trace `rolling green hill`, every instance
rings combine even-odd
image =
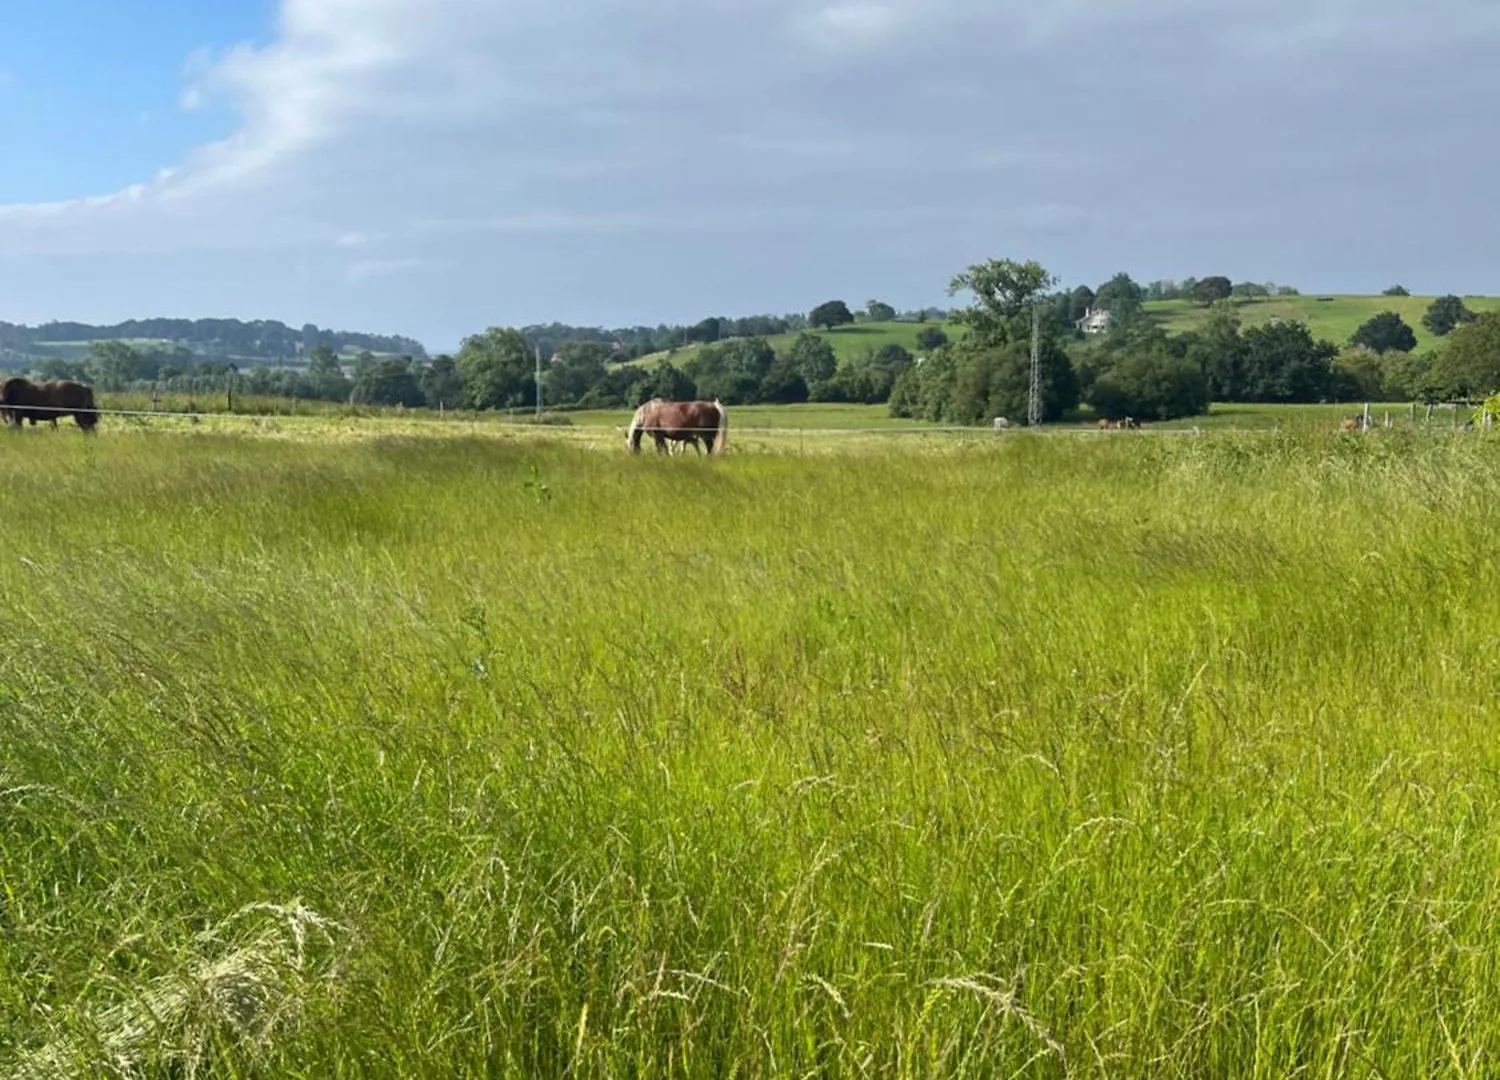
[[[1440,341],[1423,327],[1421,321],[1434,296],[1397,297],[1380,295],[1306,295],[1302,296],[1237,299],[1233,302],[1245,328],[1268,323],[1277,318],[1305,322],[1314,336],[1343,347],[1361,324],[1383,311],[1396,311],[1415,332],[1420,350],[1434,348]],[[920,354],[915,338],[925,326],[937,326],[956,341],[966,330],[951,323],[866,322],[819,332],[830,344],[841,363],[867,349],[875,351],[888,344],[897,344]],[[1188,301],[1159,301],[1146,303],[1146,312],[1171,334],[1202,328],[1209,317],[1209,309]],[[654,368],[666,359],[682,368],[702,346],[694,345],[668,352],[658,352],[628,362],[632,365]],[[1500,311],[1500,297],[1465,296],[1465,304],[1475,312]],[[782,334],[765,339],[779,352],[789,348],[797,334]]]
[[[830,344],[840,363],[867,350],[876,351],[889,344],[898,344],[915,353],[922,351],[917,344],[917,337],[923,329],[936,326],[955,341],[967,330],[947,322],[910,323],[906,322],[863,322],[827,331],[816,331]],[[628,363],[653,369],[667,358],[680,369],[702,346],[692,345],[675,351],[653,353]],[[767,342],[779,352],[789,348],[798,336],[794,333],[766,337]]]
[[[1394,311],[1416,332],[1419,350],[1431,348],[1440,341],[1422,326],[1421,319],[1435,297],[1325,295],[1239,299],[1234,302],[1245,327],[1265,324],[1277,318],[1305,322],[1315,338],[1326,339],[1342,347],[1361,324],[1381,312]],[[1180,332],[1201,327],[1209,317],[1209,310],[1188,301],[1160,301],[1146,304],[1146,309],[1168,332]],[[1500,297],[1465,297],[1465,304],[1475,312],[1500,310]]]

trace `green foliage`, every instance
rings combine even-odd
[[[1434,380],[1446,396],[1469,399],[1486,396],[1500,390],[1500,313],[1485,313],[1473,321],[1459,326],[1450,333],[1435,365]]]
[[[1095,299],[1095,308],[1109,311],[1112,332],[1119,332],[1129,329],[1143,314],[1144,291],[1126,272],[1119,272],[1108,281],[1099,287]]]
[[[422,389],[427,402],[433,407],[455,408],[461,404],[463,397],[463,383],[455,361],[451,356],[442,355],[435,358],[423,368],[420,377]]]
[[[1350,338],[1350,346],[1362,347],[1381,353],[1393,351],[1409,352],[1416,348],[1417,340],[1413,331],[1396,312],[1388,311],[1377,314],[1360,326]]]
[[[945,346],[951,342],[948,336],[940,327],[930,326],[922,329],[917,336],[916,341],[917,347],[926,350],[933,350]]]
[[[830,329],[855,322],[854,316],[843,300],[832,300],[819,305],[812,310],[808,317],[808,324],[815,328]]]
[[[891,305],[882,301],[871,299],[866,306],[866,316],[870,321],[881,322],[887,322],[895,320],[897,316],[895,308]]]
[[[1096,413],[1107,418],[1164,421],[1207,413],[1210,404],[1209,381],[1200,364],[1186,355],[1179,343],[1169,342],[1164,334],[1157,330],[1138,335],[1127,343],[1107,353],[1107,366],[1093,382],[1087,400]]]
[[[1445,337],[1460,325],[1473,321],[1477,316],[1468,308],[1460,297],[1450,294],[1434,299],[1422,317],[1422,324],[1429,332],[1438,337]]]
[[[1332,343],[1315,340],[1307,327],[1301,323],[1288,322],[1252,327],[1242,334],[1244,374],[1243,400],[1255,402],[1310,402],[1319,400],[1328,393],[1333,359],[1339,351]]]
[[[1229,278],[1224,276],[1211,276],[1197,281],[1193,293],[1195,301],[1202,305],[1207,306],[1219,301],[1230,298],[1233,293],[1233,286]]]
[[[988,424],[994,417],[1005,417],[1021,424],[1028,415],[1030,379],[1030,344],[1026,341],[987,346],[971,341],[935,351],[923,364],[910,366],[891,388],[891,415],[959,425]],[[1043,336],[1041,346],[1043,422],[1054,422],[1079,404],[1079,381],[1067,353],[1053,336]]]
[[[337,354],[327,344],[318,344],[310,350],[307,357],[306,383],[310,396],[325,400],[346,400],[352,389],[351,383],[343,370]]]
[[[786,353],[807,386],[814,386],[832,377],[838,367],[838,361],[832,348],[822,336],[804,331],[797,336]]]
[[[462,343],[456,362],[464,387],[467,404],[476,409],[504,409],[532,405],[535,399],[535,385],[534,360],[521,333],[513,328],[490,328],[483,333],[466,338]]]
[[[1367,346],[1355,345],[1340,352],[1333,360],[1330,382],[1330,396],[1339,401],[1384,401],[1387,378],[1385,360],[1381,353]],[[1407,354],[1392,352],[1391,356]]]
[[[1409,290],[1398,284],[1387,288],[1383,291],[1382,295],[1396,297],[1405,297],[1410,296]]]
[[[357,372],[353,380],[350,400],[357,404],[399,405],[407,407],[425,406],[427,400],[419,375],[410,357],[375,359]]]
[[[974,296],[972,304],[952,315],[955,323],[969,328],[971,339],[984,346],[1003,345],[1029,333],[1024,316],[1029,305],[1057,280],[1033,259],[1022,263],[1007,259],[993,260],[970,266],[967,270],[953,277],[947,290],[950,296],[966,290]]]

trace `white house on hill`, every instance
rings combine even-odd
[[[1090,307],[1084,317],[1076,321],[1077,328],[1084,333],[1093,334],[1105,332],[1109,329],[1110,321],[1110,312],[1106,310],[1097,310]]]

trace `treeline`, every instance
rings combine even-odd
[[[694,345],[708,345],[739,338],[763,338],[798,333],[820,325],[829,327],[864,321],[924,323],[946,319],[948,311],[932,307],[901,312],[886,302],[870,299],[862,310],[854,311],[840,300],[821,305],[808,314],[758,315],[734,318],[711,315],[691,325],[636,326],[610,329],[553,323],[525,326],[519,330],[526,345],[549,357],[571,344],[591,343],[605,346],[610,360],[624,361]]]
[[[1143,307],[1159,283],[1142,287],[1123,272],[1094,288],[1055,289],[1056,280],[1036,263],[994,259],[954,277],[948,292],[973,294],[969,307],[908,313],[914,322],[946,314],[957,329],[927,324],[915,334],[917,354],[896,343],[839,358],[818,329],[895,316],[894,308],[873,300],[857,313],[842,301],[824,301],[804,316],[761,316],[696,324],[692,340],[674,337],[679,328],[647,329],[624,349],[622,332],[562,327],[493,328],[465,339],[456,355],[427,359],[416,353],[379,357],[368,349],[348,365],[326,341],[311,346],[303,368],[258,364],[248,368],[197,356],[189,347],[139,348],[117,340],[94,342],[83,359],[48,358],[35,367],[41,378],[83,378],[105,391],[230,392],[349,403],[470,409],[531,410],[539,394],[546,408],[625,408],[652,397],[718,399],[730,405],[813,401],[888,404],[893,414],[955,424],[982,424],[997,416],[1024,423],[1028,412],[1033,326],[1037,329],[1045,421],[1058,421],[1086,404],[1103,417],[1165,420],[1203,413],[1211,402],[1286,402],[1471,399],[1500,389],[1500,314],[1479,316],[1452,295],[1433,302],[1421,321],[1446,342],[1441,350],[1419,354],[1415,333],[1396,312],[1380,312],[1342,344],[1316,339],[1304,322],[1285,320],[1244,328],[1228,277],[1191,278],[1171,285],[1210,309],[1199,329],[1168,335]],[[672,340],[697,345],[675,362],[670,356],[651,368],[621,362]],[[1085,335],[1079,322],[1090,310],[1110,313],[1107,331]]]
[[[424,360],[427,354],[422,344],[408,337],[323,329],[309,323],[297,330],[275,320],[201,319],[197,320],[154,318],[101,326],[75,322],[52,322],[36,327],[0,322],[0,350],[10,354],[45,356],[55,344],[134,340],[165,341],[185,348],[196,355],[222,359],[293,359],[320,345],[339,351],[350,349],[405,355]]]

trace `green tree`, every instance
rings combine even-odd
[[[758,393],[759,400],[763,402],[782,404],[805,402],[809,395],[809,388],[794,358],[789,354],[778,355],[762,380]]]
[[[1283,321],[1250,328],[1241,335],[1244,345],[1244,400],[1256,402],[1308,403],[1320,401],[1328,391],[1332,360],[1339,350],[1332,343],[1314,339],[1306,324],[1295,321]]]
[[[853,323],[855,320],[846,303],[841,300],[833,300],[818,305],[809,314],[807,323],[814,328],[829,329]]]
[[[1375,315],[1360,326],[1351,337],[1349,342],[1350,346],[1361,346],[1377,352],[1401,351],[1408,352],[1416,347],[1417,342],[1414,332],[1396,312],[1386,311]]]
[[[1500,390],[1500,313],[1491,312],[1480,315],[1473,321],[1459,326],[1449,334],[1434,366],[1434,382],[1443,394],[1450,397],[1470,400],[1485,397]]]
[[[1110,314],[1111,330],[1120,330],[1127,327],[1137,319],[1143,310],[1144,294],[1140,286],[1126,272],[1119,272],[1097,290],[1094,305],[1096,309],[1107,310]]]
[[[1396,284],[1384,290],[1382,295],[1393,297],[1406,297],[1410,295],[1409,290],[1400,284]]]
[[[1363,345],[1356,345],[1343,350],[1332,362],[1331,394],[1336,400],[1351,401],[1378,401],[1384,398],[1385,366],[1380,352]]]
[[[1474,321],[1476,316],[1464,303],[1460,297],[1450,294],[1435,299],[1429,306],[1423,316],[1422,323],[1427,330],[1438,337],[1446,336],[1462,324]]]
[[[812,387],[832,377],[838,366],[836,354],[825,339],[819,335],[804,331],[793,342],[788,353],[807,386]]]
[[[866,311],[867,318],[871,321],[884,322],[893,321],[896,317],[896,312],[893,306],[881,301],[873,299],[867,302]]]
[[[953,322],[970,327],[969,340],[980,347],[1008,343],[1030,334],[1029,321],[1025,316],[1028,307],[1057,281],[1034,259],[1021,263],[1007,259],[993,260],[973,265],[951,279],[948,289],[949,296],[966,290],[974,296],[972,305],[954,312]]]
[[[1436,381],[1433,356],[1429,353],[1395,352],[1380,356],[1382,366],[1381,397],[1389,401],[1410,401],[1433,402],[1439,400],[1441,393]]]
[[[1140,420],[1168,420],[1206,413],[1209,406],[1209,382],[1198,364],[1188,357],[1175,355],[1162,340],[1125,353],[1096,381],[1089,398],[1090,403],[1100,415],[1113,419],[1131,417]]]
[[[916,343],[919,348],[926,350],[933,350],[949,344],[949,339],[947,335],[940,327],[928,326],[917,332]]]
[[[354,377],[351,392],[351,400],[359,404],[400,405],[410,407],[422,406],[427,400],[411,357],[387,357],[361,366]]]
[[[1216,302],[1230,298],[1233,292],[1233,285],[1228,277],[1219,275],[1202,278],[1196,282],[1193,292],[1193,298],[1199,305],[1208,306]]]
[[[1232,305],[1222,303],[1214,306],[1203,328],[1190,345],[1188,355],[1204,374],[1212,401],[1246,401],[1245,348],[1240,332],[1241,324],[1238,314]]]
[[[466,404],[477,409],[513,408],[533,404],[535,394],[534,359],[521,332],[513,328],[492,328],[482,333],[465,338],[455,362],[463,382]]]
[[[309,395],[317,399],[339,401],[347,400],[352,388],[349,380],[344,373],[338,356],[330,346],[320,343],[309,350],[306,377],[306,384]]]
[[[573,341],[562,345],[549,363],[544,366],[544,399],[554,405],[577,403],[595,386],[604,381],[609,351],[602,343],[591,341]]]
[[[463,383],[454,359],[447,355],[440,355],[432,360],[421,372],[420,380],[425,399],[431,407],[453,408],[463,400]]]

